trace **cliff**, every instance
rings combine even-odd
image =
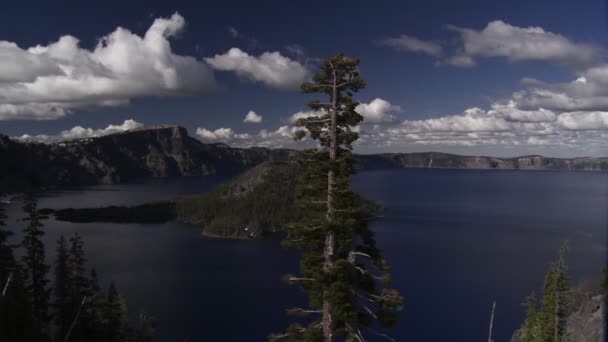
[[[225,174],[235,174],[268,160],[288,160],[295,152],[288,150],[272,150],[264,148],[232,148],[223,144],[204,144],[188,135],[186,129],[178,126],[154,126],[95,138],[67,141],[54,144],[30,143],[22,143],[14,141],[5,136],[0,136],[0,158],[4,165],[0,170],[0,190],[9,191],[17,191],[29,187],[37,188],[75,186],[97,184],[109,184],[144,178],[159,177],[198,176],[220,173]]]
[[[523,170],[570,170],[601,171],[608,170],[608,158],[591,158],[587,157],[566,159],[558,158],[552,158],[535,155],[510,158],[501,158],[482,156],[465,156],[435,152],[427,152],[423,153],[392,153],[368,155],[358,155],[358,166],[360,170],[381,169],[414,168],[446,168],[469,169],[500,169]]]

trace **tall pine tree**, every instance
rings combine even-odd
[[[534,342],[538,340],[539,333],[538,330],[538,324],[537,309],[538,311],[536,296],[534,292],[527,297],[527,317],[523,327],[524,334],[523,334],[525,342]]]
[[[567,241],[561,246],[558,260],[551,265],[545,276],[540,310],[536,312],[536,300],[529,297],[528,302],[528,313],[526,321],[524,325],[524,337],[527,342],[559,342],[566,333],[566,319],[570,313],[569,300],[569,294],[570,294],[568,270],[566,259],[567,254],[569,250],[569,242]]]
[[[316,319],[306,326],[295,324],[289,327],[286,333],[270,335],[270,340],[311,341],[332,342],[339,338],[351,341],[363,340],[366,333],[377,333],[372,327],[375,318],[388,327],[395,322],[394,310],[402,308],[403,299],[397,291],[386,286],[390,280],[388,266],[376,245],[374,237],[355,203],[355,195],[349,188],[350,177],[353,172],[352,144],[359,138],[355,128],[364,118],[354,110],[359,103],[353,99],[353,94],[364,88],[365,83],[358,70],[359,60],[337,54],[323,62],[312,83],[303,83],[302,90],[306,93],[318,93],[328,97],[328,101],[313,100],[309,105],[318,115],[298,120],[296,125],[303,128],[296,133],[296,138],[300,139],[308,135],[319,143],[319,147],[301,153],[298,161],[303,172],[298,187],[296,201],[307,219],[289,226],[285,245],[303,250],[301,265],[301,276],[287,275],[287,281],[299,284],[308,292],[310,308],[294,308],[287,311],[293,315],[318,315]]]
[[[25,269],[24,276],[28,298],[31,304],[33,318],[39,328],[35,330],[40,332],[42,341],[44,335],[48,338],[48,325],[50,318],[48,310],[50,291],[48,284],[47,274],[49,270],[49,266],[45,264],[45,252],[42,240],[44,233],[41,229],[43,225],[41,221],[43,217],[38,213],[36,199],[31,195],[27,195],[24,200],[24,210],[28,217],[23,219],[29,223],[23,231],[24,235],[21,245],[24,249],[23,264]]]
[[[91,298],[89,298],[91,282],[88,278],[85,271],[86,265],[86,260],[84,252],[84,244],[80,234],[76,232],[69,238],[70,244],[68,255],[68,265],[71,296],[70,294],[72,311],[75,315],[80,309],[77,320],[75,322],[71,335],[74,340],[91,339],[93,333],[92,327],[95,323],[91,320],[95,319],[89,313],[91,310]],[[83,305],[83,299],[87,297],[86,301]]]
[[[53,334],[58,342],[62,340],[69,328],[75,313],[73,309],[72,286],[71,276],[68,261],[68,249],[65,237],[62,234],[57,242],[57,252],[54,267],[54,275],[55,277],[53,291],[53,306],[55,311],[54,316],[55,333]]]
[[[104,335],[104,311],[107,305],[106,300],[99,285],[96,269],[94,268],[90,271],[89,282],[86,292],[87,300],[87,304],[82,313],[82,320],[85,324],[85,328],[87,333],[88,341],[93,342],[105,342]]]
[[[119,294],[113,282],[109,285],[107,301],[104,316],[104,320],[106,327],[106,342],[121,342],[126,341],[129,337],[128,316],[126,302],[124,298]]]
[[[84,254],[84,248],[82,239],[79,233],[75,232],[70,239],[70,245],[68,261],[72,290],[72,295],[74,300],[73,304],[77,306],[81,301],[89,284],[89,281],[86,276],[85,270],[86,260]]]

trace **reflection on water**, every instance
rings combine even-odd
[[[574,279],[598,277],[605,259],[607,187],[607,175],[602,173],[430,170],[368,171],[354,176],[353,187],[367,197],[382,201],[386,207],[385,218],[371,222],[380,245],[393,267],[394,284],[407,298],[398,327],[390,334],[402,341],[470,341],[486,339],[491,301],[497,300],[495,327],[497,341],[505,341],[522,322],[524,311],[520,304],[530,291],[540,289],[544,274],[563,240],[571,240],[570,268]],[[128,300],[133,316],[142,308],[156,316],[159,322],[159,341],[249,341],[263,341],[270,332],[282,331],[291,320],[283,314],[286,308],[305,304],[306,300],[301,291],[280,281],[283,274],[297,271],[297,254],[280,248],[278,236],[264,241],[229,241],[204,238],[196,227],[174,223],[145,225],[105,224],[76,224],[49,220],[45,227],[49,261],[54,257],[54,243],[60,234],[82,233],[90,265],[95,265],[103,282],[115,281]],[[40,208],[87,207],[109,205],[130,205],[208,190],[223,179],[206,177],[165,180],[46,193],[40,200]],[[19,203],[13,203],[7,208],[13,227],[19,229],[24,225],[14,221],[21,216]]]

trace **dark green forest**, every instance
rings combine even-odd
[[[0,281],[2,290],[0,300],[0,341],[47,342],[85,341],[90,342],[143,342],[151,340],[155,329],[154,319],[141,312],[136,328],[130,324],[126,299],[119,293],[115,284],[111,283],[106,291],[101,288],[96,269],[88,267],[85,252],[84,243],[78,232],[69,237],[61,236],[56,243],[56,259],[50,264],[45,255],[45,246],[43,241],[45,216],[37,209],[36,199],[29,194],[24,200],[23,237],[22,241],[14,241],[12,232],[18,227],[7,227],[5,220],[4,209],[0,204]]]

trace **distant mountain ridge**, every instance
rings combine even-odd
[[[466,156],[436,152],[424,152],[420,153],[390,153],[366,155],[358,155],[358,167],[363,170],[378,169],[413,168],[446,168],[469,169],[499,169],[522,170],[566,170],[599,171],[608,170],[608,158],[596,158],[584,157],[567,159],[546,157],[536,155],[507,158],[502,158],[483,156]]]
[[[171,125],[145,127],[99,137],[67,141],[50,144],[15,141],[6,136],[0,135],[0,191],[21,191],[28,188],[46,188],[118,183],[138,179],[157,177],[200,176],[215,174],[236,174],[266,161],[283,161],[291,159],[298,153],[294,150],[257,147],[247,148],[235,148],[221,143],[207,144],[189,136],[185,128]],[[528,156],[513,158],[473,157],[434,152],[422,153],[392,153],[365,155],[358,155],[358,169],[363,170],[409,168],[509,169],[536,170],[580,170],[599,171],[608,170],[608,158],[583,158],[563,159],[538,156]]]

